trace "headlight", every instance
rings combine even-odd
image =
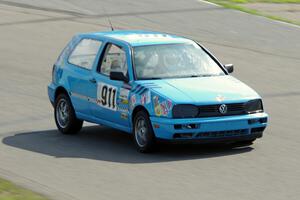
[[[173,118],[193,118],[197,116],[199,111],[198,107],[194,105],[184,104],[179,105],[181,104],[177,105],[175,105],[172,110]]]
[[[262,101],[261,99],[254,99],[256,100],[251,100],[246,103],[245,105],[245,109],[248,114],[254,113],[263,112],[263,108]]]

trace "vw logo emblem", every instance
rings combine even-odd
[[[220,105],[219,110],[220,113],[222,114],[226,114],[227,112],[227,106],[225,104],[221,104],[223,105]]]

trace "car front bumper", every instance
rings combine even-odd
[[[197,141],[206,143],[215,142],[230,142],[237,141],[250,140],[262,137],[264,129],[267,125],[268,115],[265,113],[257,113],[255,114],[217,117],[201,118],[172,119],[166,118],[154,117],[150,117],[152,125],[155,135],[158,139],[170,140],[175,141]]]

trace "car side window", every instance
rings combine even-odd
[[[74,49],[70,55],[68,59],[68,62],[77,66],[85,68],[91,70],[96,57],[98,51],[102,43],[101,41],[90,39],[82,39],[77,45]]]
[[[109,76],[110,72],[113,71],[118,71],[123,73],[125,77],[127,74],[127,68],[128,70],[126,59],[126,52],[120,47],[116,45],[112,44],[108,44],[103,58],[102,61],[100,69],[100,73],[104,74]]]

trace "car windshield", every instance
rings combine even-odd
[[[226,74],[219,66],[200,46],[193,42],[194,43],[170,44],[148,45],[144,46],[140,46],[134,47],[134,63],[137,79],[150,79],[173,78],[196,77],[211,76],[217,76]]]

